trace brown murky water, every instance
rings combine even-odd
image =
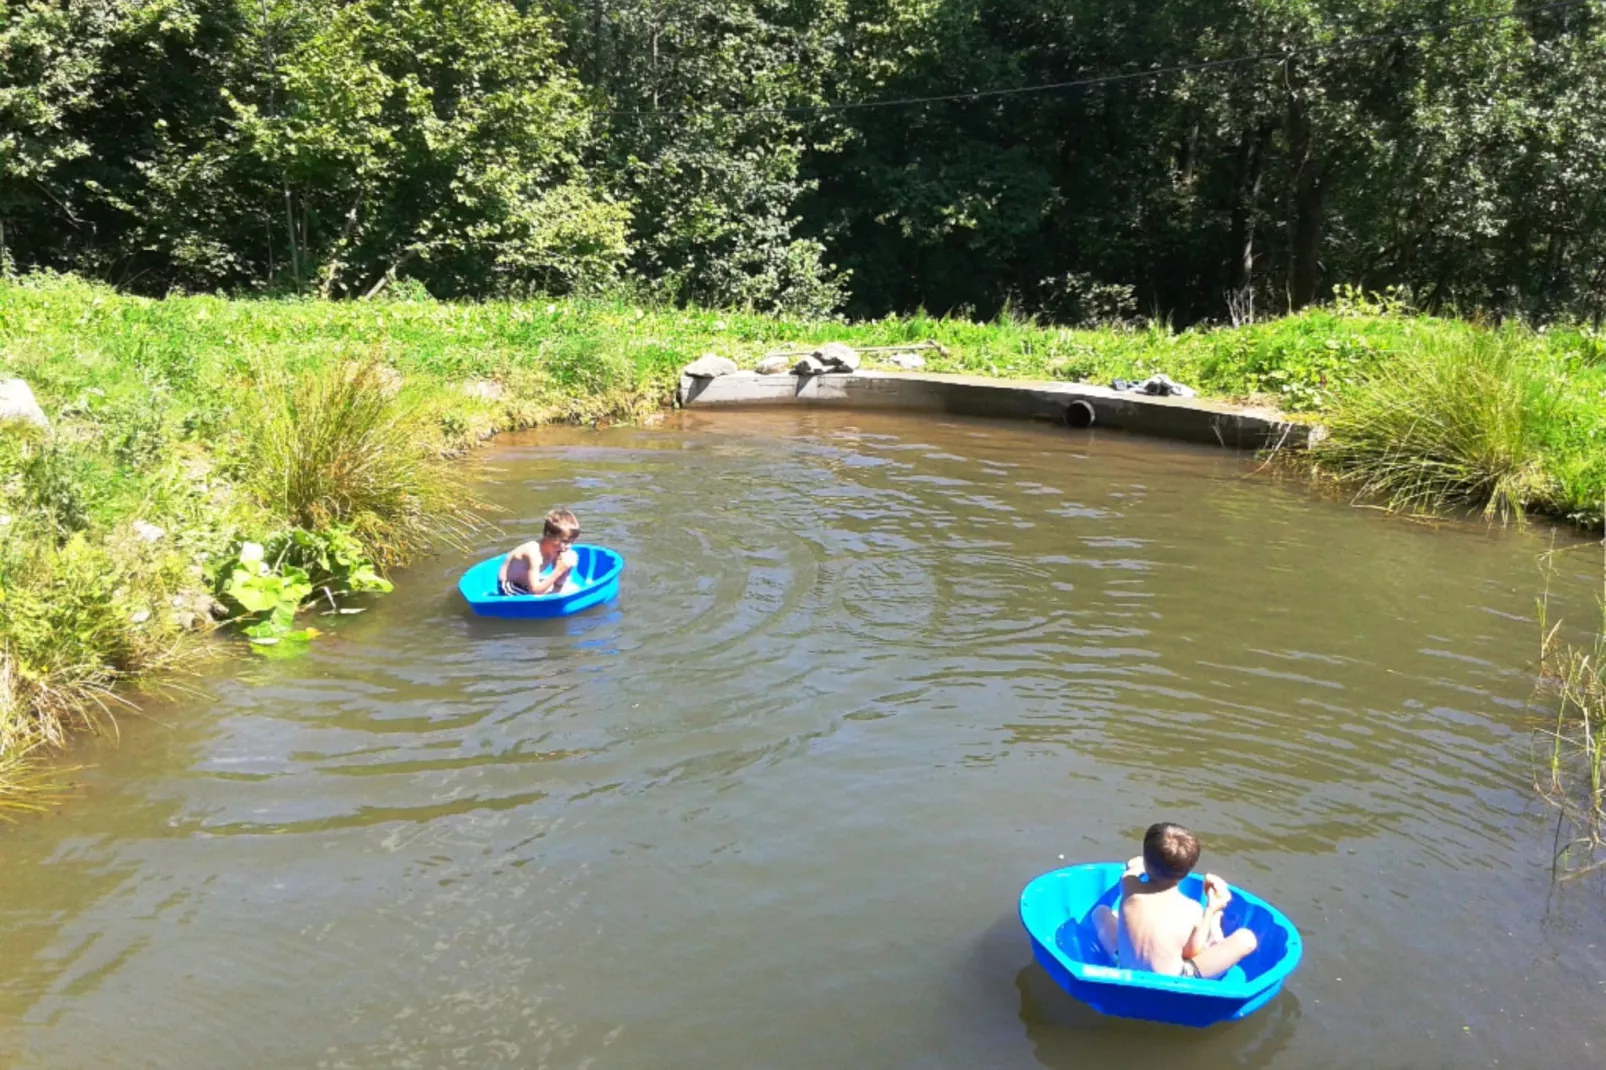
[[[521,533],[553,502],[574,505],[590,539],[620,548],[630,561],[619,605],[563,624],[486,623],[468,617],[451,585],[470,557],[441,556],[297,661],[247,662],[192,699],[125,726],[122,745],[88,748],[84,796],[56,816],[0,834],[0,1062],[17,1068],[552,1067],[1465,1067],[1595,1067],[1606,1058],[1606,899],[1599,884],[1550,885],[1551,821],[1527,786],[1536,558],[1549,536],[1462,526],[1432,531],[1273,485],[1240,456],[1123,437],[917,417],[780,413],[696,415],[663,430],[546,431],[497,446],[498,498]],[[1280,1001],[1249,1021],[1201,1034],[1097,1019],[1077,1009],[1036,970],[1014,912],[1020,887],[1061,860],[1126,859],[1149,821],[1186,821],[1207,837],[1207,865],[1282,905],[1306,934],[1307,958]],[[1559,606],[1586,619],[1598,566],[1578,554]]]

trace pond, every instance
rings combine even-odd
[[[228,663],[197,692],[122,721],[122,738],[79,748],[81,791],[60,813],[0,833],[0,1063],[17,1068],[546,1067],[1103,1067],[1587,1067],[1606,1059],[1606,911],[1600,883],[1551,884],[1552,820],[1529,784],[1537,561],[1552,536],[1467,523],[1427,527],[1315,497],[1303,483],[1278,483],[1242,455],[1102,433],[912,415],[784,411],[680,415],[659,428],[550,430],[502,439],[483,456],[506,534],[423,562],[364,615],[342,619],[301,658]],[[1015,903],[1032,876],[1072,861],[1128,858],[1154,819],[1185,822],[1205,839],[1205,866],[1281,905],[1306,935],[1306,960],[1279,1000],[1249,1021],[1200,1033],[1095,1018],[1067,1000],[1033,964]],[[465,565],[528,532],[559,502],[629,562],[619,603],[564,622],[492,622],[470,618],[452,586]],[[1586,623],[1600,566],[1585,550],[1567,563],[1557,608]]]

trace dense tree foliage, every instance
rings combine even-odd
[[[401,278],[447,297],[628,287],[661,299],[795,311],[1022,310],[1065,321],[1157,313],[1179,322],[1246,317],[1303,306],[1342,284],[1404,288],[1421,306],[1599,321],[1606,308],[1606,5],[1599,0],[449,0],[6,0],[0,24],[0,254],[10,269],[67,268],[146,292],[219,288],[366,296]]]

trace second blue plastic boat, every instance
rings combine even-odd
[[[1094,863],[1052,871],[1033,880],[1021,894],[1020,912],[1038,962],[1070,995],[1103,1014],[1197,1027],[1244,1018],[1272,1000],[1301,959],[1303,942],[1293,924],[1271,904],[1237,887],[1222,919],[1228,933],[1246,926],[1258,936],[1259,948],[1219,980],[1176,977],[1118,967],[1100,945],[1091,916],[1095,906],[1102,904],[1117,910],[1124,864]],[[1181,883],[1184,894],[1202,898],[1202,877],[1193,874]]]
[[[622,556],[612,550],[589,544],[577,544],[572,547],[577,556],[577,564],[570,576],[576,589],[569,593],[507,596],[498,592],[498,577],[505,554],[479,562],[464,573],[458,584],[461,594],[478,615],[492,617],[518,619],[547,618],[568,616],[617,597],[624,561]]]

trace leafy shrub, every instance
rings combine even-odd
[[[47,521],[49,527],[61,537],[88,529],[100,482],[97,478],[96,466],[87,452],[61,443],[52,435],[36,443],[22,443],[11,452],[16,482],[13,492],[22,508],[34,510]]]
[[[60,746],[69,725],[89,723],[116,702],[110,688],[124,677],[174,663],[185,654],[180,627],[168,610],[169,597],[183,582],[176,565],[160,548],[132,539],[99,541],[77,532],[58,545],[45,528],[48,521],[37,514],[13,516],[0,532],[0,657],[5,663],[7,700],[32,711],[32,720],[0,737],[0,751],[29,746],[34,739]]]
[[[1204,385],[1232,392],[1274,395],[1285,410],[1297,412],[1322,411],[1344,390],[1362,378],[1385,355],[1380,345],[1330,314],[1315,313],[1247,330],[1213,333],[1207,343],[1211,351],[1200,367]]]
[[[283,640],[307,640],[318,634],[316,628],[295,629],[295,614],[308,599],[325,598],[332,604],[340,595],[365,592],[389,592],[393,586],[381,576],[359,541],[347,529],[336,527],[320,533],[297,528],[277,533],[263,543],[242,541],[216,571],[217,593],[245,621],[244,633],[257,645],[273,645]]]

